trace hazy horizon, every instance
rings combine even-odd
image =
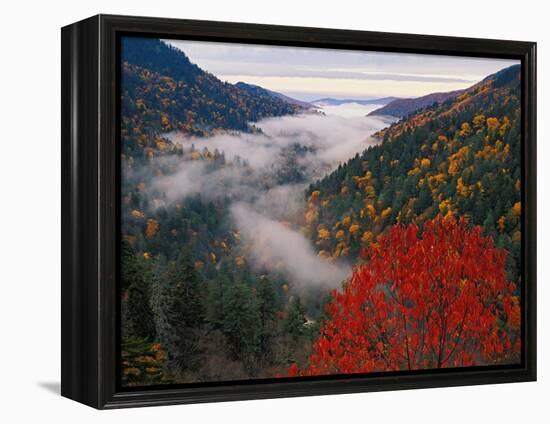
[[[185,53],[193,63],[224,81],[234,83],[242,81],[281,93],[296,99],[309,102],[326,97],[346,99],[366,100],[391,96],[405,98],[418,97],[436,92],[446,92],[470,87],[487,76],[509,66],[521,63],[516,60],[416,54],[359,51],[243,44],[176,40],[163,40]]]

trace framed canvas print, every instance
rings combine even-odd
[[[536,304],[535,43],[198,21],[98,15],[62,29],[62,395],[97,408],[106,408],[524,381],[536,380]]]

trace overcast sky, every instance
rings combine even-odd
[[[352,98],[369,98],[389,96],[406,97],[416,97],[435,92],[449,91],[469,87],[490,74],[519,62],[501,59],[488,59],[412,54],[364,52],[341,50],[248,45],[240,44],[170,40],[164,40],[185,52],[191,61],[225,81],[234,83],[240,81],[258,85],[303,100],[310,101],[321,97]]]

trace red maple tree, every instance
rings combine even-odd
[[[314,346],[307,368],[301,370],[294,364],[289,371],[289,376],[425,369],[509,363],[519,361],[520,341],[520,307],[515,284],[505,281],[505,251],[495,248],[492,238],[483,236],[480,226],[469,230],[466,220],[449,217],[438,217],[424,224],[422,234],[416,225],[396,225],[362,253],[366,263],[355,268],[352,276],[340,293],[334,289],[332,302],[327,305],[328,318]]]

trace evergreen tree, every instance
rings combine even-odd
[[[134,337],[124,338],[121,347],[122,375],[122,382],[123,386],[148,385],[168,383],[171,381],[163,371],[166,355],[158,343],[151,343],[146,339]]]
[[[125,316],[127,323],[127,329],[134,337],[148,339],[152,341],[156,339],[156,334],[153,313],[150,303],[151,295],[151,291],[150,284],[147,280],[144,266],[138,259],[136,253],[127,240],[123,240],[121,246],[121,265],[122,287],[127,290],[127,299],[125,307]]]
[[[260,334],[259,337],[259,354],[261,358],[268,358],[271,353],[271,343],[274,332],[274,326],[276,306],[276,294],[273,287],[273,284],[267,276],[262,276],[258,282],[256,293],[258,301],[259,311]]]
[[[164,285],[162,289],[162,306],[164,314],[161,324],[162,329],[160,333],[162,346],[166,346],[168,353],[169,365],[175,373],[195,369],[200,362],[199,329],[204,319],[204,303],[200,278],[193,264],[189,250],[183,249],[180,254],[177,261],[170,263],[164,279]]]
[[[212,329],[223,329],[225,316],[227,312],[227,301],[228,291],[231,284],[231,280],[227,274],[221,272],[221,269],[219,273],[209,284],[205,308],[206,314],[206,320]]]
[[[290,336],[293,343],[296,344],[301,337],[305,332],[305,328],[304,324],[306,324],[305,309],[301,301],[300,297],[297,296],[294,301],[290,303],[288,311],[288,315],[284,325],[286,333]]]
[[[258,326],[259,316],[255,297],[249,287],[238,281],[232,283],[228,291],[227,302],[227,308],[224,321],[223,332],[230,347],[232,357],[241,361],[245,367],[250,369],[253,363],[254,358],[258,352],[259,346],[259,330]]]

